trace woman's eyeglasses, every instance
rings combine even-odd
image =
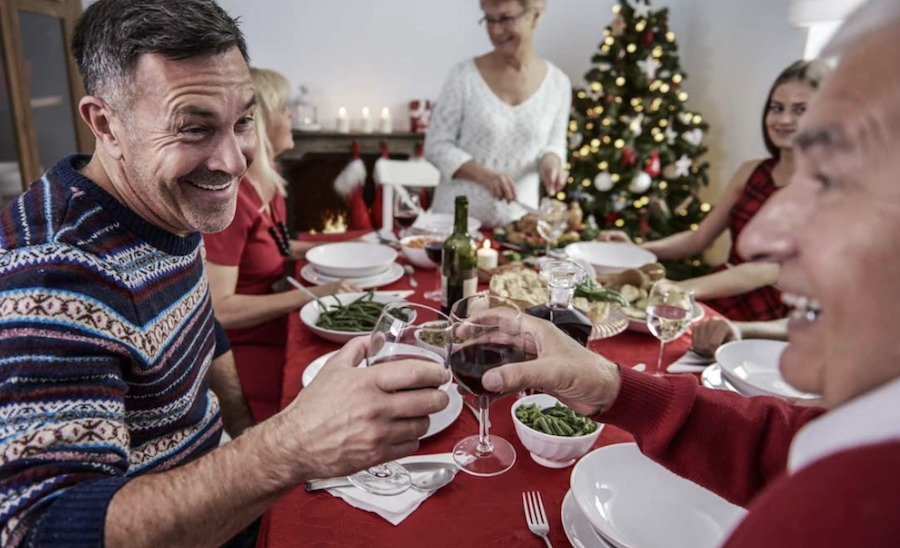
[[[502,16],[498,18],[493,18],[485,16],[479,20],[479,24],[485,26],[491,26],[493,25],[508,28],[527,14],[528,14],[530,10],[526,10],[519,14],[514,16]]]

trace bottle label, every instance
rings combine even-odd
[[[447,276],[442,274],[441,281],[441,305],[444,310],[449,310],[457,301],[475,294],[478,288],[478,279],[476,271],[471,271],[467,273],[464,273],[464,277],[461,288],[458,286],[450,287]]]

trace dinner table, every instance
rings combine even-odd
[[[475,546],[496,548],[545,546],[543,540],[529,531],[523,509],[523,491],[537,491],[541,495],[550,527],[549,538],[555,548],[571,547],[562,524],[560,510],[569,487],[572,468],[550,469],[534,462],[516,435],[511,412],[516,395],[509,395],[493,402],[490,408],[491,433],[512,442],[518,458],[509,471],[495,477],[478,477],[459,472],[451,483],[432,494],[418,509],[396,526],[376,514],[355,508],[325,491],[307,492],[301,484],[277,501],[262,518],[257,548],[330,547],[396,548],[401,547],[466,548]],[[317,358],[340,347],[315,335],[302,324],[298,313],[290,316],[285,365],[282,384],[282,408],[288,405],[303,388],[302,375],[307,366]],[[591,341],[588,347],[624,367],[646,364],[648,373],[655,372],[660,342],[651,335],[630,330],[613,337]],[[479,424],[473,413],[464,408],[458,419],[445,429],[421,442],[417,454],[449,453],[460,439],[477,433]],[[412,276],[418,284],[408,301],[440,307],[422,297],[435,286],[435,271],[416,269]],[[592,449],[634,441],[631,435],[616,427],[605,425]],[[690,330],[683,337],[666,345],[663,360],[664,368],[691,348]],[[306,240],[329,242],[355,238],[362,234],[350,233],[342,235],[305,235]],[[395,291],[412,289],[409,276],[378,290]],[[298,274],[304,263],[298,262],[295,269]],[[707,317],[718,314],[706,308]]]

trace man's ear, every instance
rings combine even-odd
[[[108,103],[99,97],[89,95],[82,98],[79,104],[79,112],[82,118],[89,127],[95,136],[98,148],[102,148],[109,157],[115,160],[120,160],[123,155],[121,140],[116,135],[116,129],[121,129],[121,124],[116,123],[114,111]]]

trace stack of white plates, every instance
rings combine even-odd
[[[307,253],[306,257],[309,263],[301,269],[301,275],[307,282],[317,285],[322,285],[342,280],[351,281],[363,290],[390,284],[400,279],[404,274],[402,266],[396,263],[397,253],[394,249],[383,245],[357,242],[346,242],[322,245],[314,248]]]
[[[805,399],[817,399],[818,395],[801,392],[789,385],[782,377],[779,366],[780,356],[789,343],[779,341],[761,340],[742,340],[728,343],[720,347],[716,353],[717,364],[703,373],[704,384],[719,382],[720,386],[748,396],[770,396],[788,400]]]
[[[597,449],[584,457],[575,467],[571,476],[571,488],[562,505],[562,523],[570,543],[576,548],[711,548],[721,544],[747,512],[743,509],[731,504],[709,491],[672,473],[643,455],[635,444],[618,444]]]

